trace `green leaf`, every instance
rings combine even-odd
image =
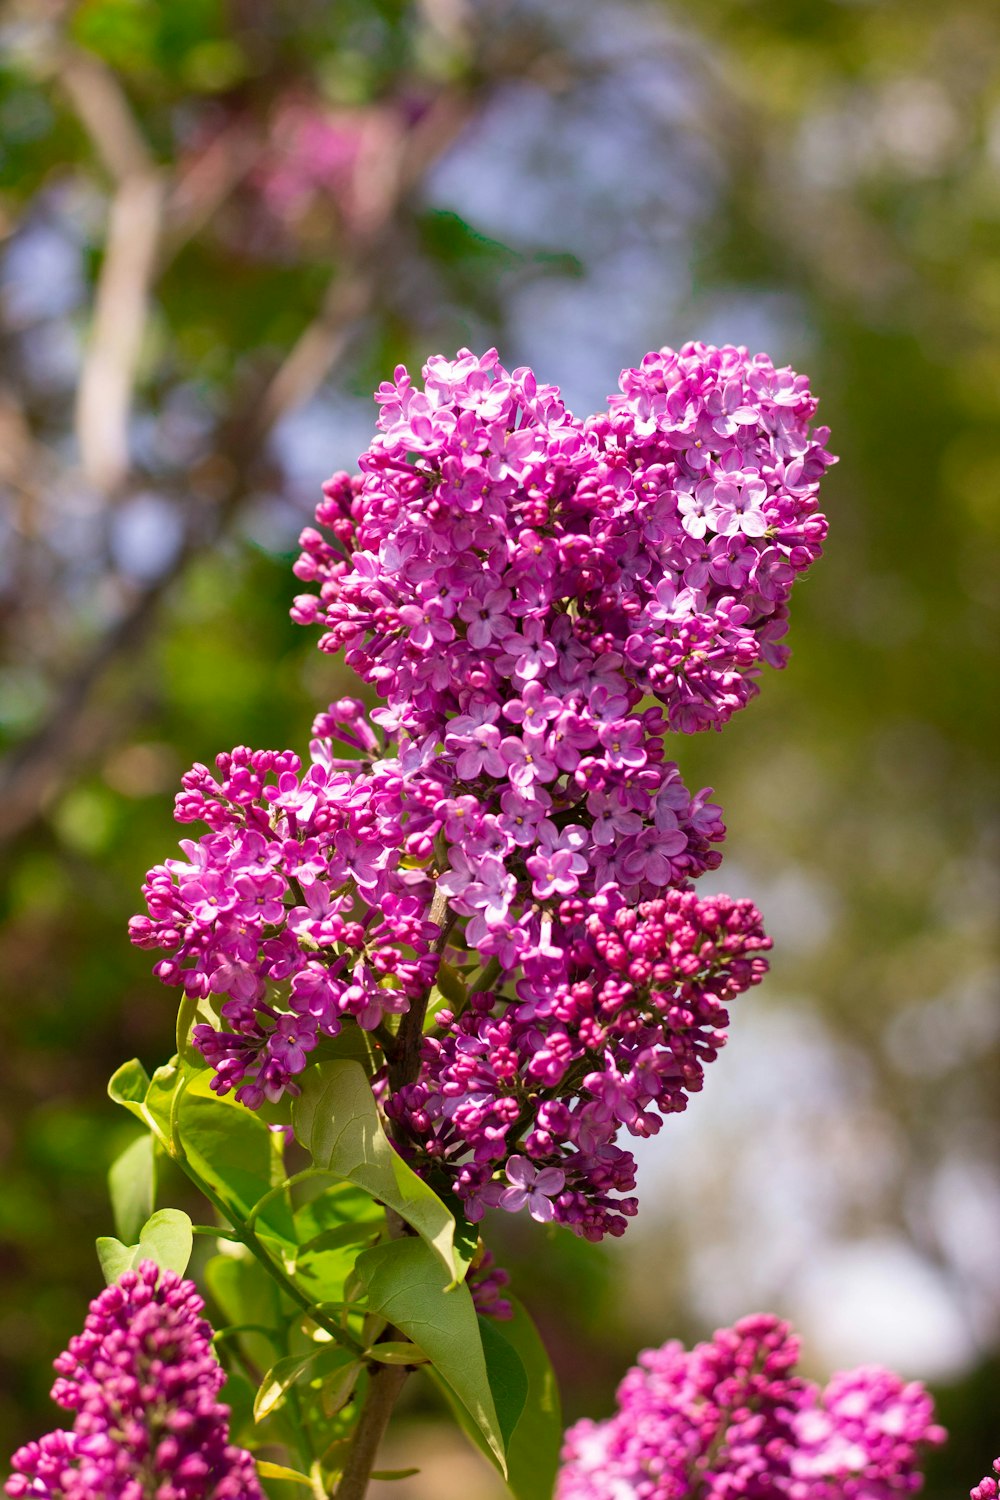
[[[373,1240],[384,1220],[380,1219],[368,1219],[355,1223],[339,1224],[322,1231],[304,1244],[299,1245],[299,1255],[303,1256],[344,1249]],[[372,1200],[367,1199],[369,1206]]]
[[[185,1076],[182,1066],[176,1058],[158,1068],[151,1079],[138,1059],[134,1059],[122,1065],[111,1078],[108,1087],[109,1098],[128,1110],[156,1135],[168,1152],[175,1155],[171,1127],[171,1113],[174,1096]]]
[[[415,1366],[428,1362],[428,1356],[415,1344],[411,1342],[387,1340],[374,1345],[365,1351],[365,1358],[380,1363],[394,1365],[411,1365]]]
[[[429,995],[423,1027],[424,1034],[429,1034],[437,1027],[439,1013],[446,1008],[460,1014],[468,1001],[468,987],[460,971],[442,960],[439,965],[437,980]]]
[[[335,1037],[321,1037],[310,1055],[313,1063],[332,1061],[356,1061],[370,1077],[382,1063],[381,1049],[377,1047],[369,1033],[356,1025],[345,1025]]]
[[[392,1208],[421,1235],[437,1254],[454,1282],[463,1280],[470,1260],[456,1233],[456,1220],[433,1190],[412,1171],[393,1148],[383,1130],[374,1098],[362,1068],[356,1062],[336,1061],[313,1066],[302,1077],[302,1093],[293,1105],[293,1123],[297,1140],[310,1151],[316,1164],[361,1188],[378,1201]]]
[[[183,1211],[168,1208],[155,1212],[146,1223],[140,1235],[139,1250],[162,1267],[183,1275],[190,1259],[193,1243],[192,1225],[189,1216]]]
[[[106,1284],[110,1286],[118,1280],[124,1272],[136,1268],[138,1245],[126,1246],[114,1237],[97,1237],[96,1248],[99,1261]]]
[[[163,1140],[169,1150],[173,1151],[172,1130],[172,1118],[175,1097],[186,1082],[191,1071],[176,1056],[155,1070],[150,1080],[143,1106],[145,1119],[150,1126]]]
[[[494,1321],[480,1316],[478,1320],[486,1363],[489,1382],[505,1447],[509,1447],[510,1440],[524,1409],[528,1393],[528,1377],[519,1354],[498,1329]]]
[[[514,1317],[494,1330],[518,1355],[527,1380],[526,1398],[508,1444],[508,1485],[517,1500],[550,1500],[556,1481],[563,1438],[562,1412],[557,1382],[547,1351],[529,1314],[516,1298],[511,1298]]]
[[[505,1383],[503,1355],[498,1355],[497,1339],[501,1339],[517,1354],[527,1381],[527,1396],[507,1444],[507,1486],[516,1500],[551,1500],[558,1470],[563,1434],[561,1409],[557,1384],[547,1353],[530,1316],[516,1299],[511,1298],[514,1312],[513,1319],[495,1327],[484,1340],[491,1382]],[[439,1377],[436,1382],[446,1397],[460,1425],[477,1448],[496,1465],[496,1459],[480,1432],[449,1387]],[[493,1390],[498,1409],[509,1400]]]
[[[320,1394],[323,1412],[328,1419],[340,1412],[350,1398],[364,1367],[360,1361],[353,1361],[327,1375],[323,1381]]]
[[[468,997],[467,987],[458,970],[444,960],[441,960],[438,970],[436,985],[440,992],[453,1007],[462,1008],[466,1004]]]
[[[143,1227],[137,1244],[127,1246],[113,1237],[102,1237],[97,1240],[97,1251],[102,1270],[109,1285],[118,1280],[125,1271],[137,1268],[144,1260],[151,1260],[161,1267],[183,1275],[189,1261],[193,1242],[191,1221],[186,1213],[172,1209],[163,1209],[152,1215]]]
[[[316,1303],[346,1302],[346,1285],[359,1249],[374,1243],[385,1226],[385,1212],[367,1193],[347,1182],[340,1181],[298,1208],[294,1215],[295,1235],[299,1246],[295,1254],[295,1278],[301,1289]]]
[[[242,1246],[234,1253],[221,1253],[210,1260],[205,1267],[205,1280],[210,1294],[221,1311],[223,1322],[228,1325],[252,1324],[278,1327],[281,1316],[280,1295],[274,1282],[264,1269]]]
[[[260,1422],[283,1402],[288,1391],[300,1375],[307,1371],[315,1356],[311,1354],[304,1357],[297,1355],[285,1356],[269,1369],[264,1376],[254,1401],[253,1414],[256,1422]]]
[[[304,1375],[321,1376],[338,1371],[347,1366],[353,1366],[356,1373],[360,1373],[361,1363],[351,1355],[350,1351],[336,1346],[327,1346],[306,1355],[290,1355],[278,1360],[264,1376],[254,1402],[253,1412],[255,1421],[260,1422],[282,1403],[291,1387]]]
[[[147,1133],[136,1138],[118,1157],[109,1169],[108,1180],[116,1230],[122,1241],[127,1243],[139,1238],[143,1225],[152,1213],[155,1199],[155,1151],[153,1137]]]
[[[184,1062],[197,1066],[204,1066],[204,1059],[194,1046],[191,1040],[192,1028],[196,1020],[205,1021],[215,1026],[219,1026],[219,1016],[207,1008],[214,1001],[218,1007],[219,997],[213,995],[207,1002],[184,994],[178,1008],[175,1036],[177,1055]]]
[[[212,1320],[229,1326],[260,1325],[275,1328],[275,1335],[272,1339],[258,1332],[240,1333],[238,1342],[257,1369],[268,1369],[280,1352],[278,1328],[282,1325],[281,1299],[274,1281],[256,1260],[244,1251],[238,1254],[219,1254],[207,1262],[204,1273],[206,1286],[222,1317]]]
[[[258,1459],[255,1464],[260,1478],[279,1480],[300,1484],[313,1490],[313,1480],[300,1472],[278,1464]]]
[[[384,1212],[368,1193],[345,1181],[328,1184],[297,1208],[294,1215],[297,1241],[301,1250],[306,1250],[328,1232],[354,1230],[360,1231],[366,1226],[373,1230],[384,1224]]]
[[[108,1085],[108,1093],[111,1100],[123,1106],[144,1123],[146,1122],[143,1106],[150,1083],[150,1078],[139,1059],[133,1059],[120,1066],[112,1076]]]
[[[176,1111],[177,1138],[192,1168],[241,1219],[246,1219],[253,1207],[285,1177],[274,1135],[258,1115],[228,1096],[220,1097],[211,1090],[211,1072],[204,1068],[195,1073],[179,1098]],[[288,1196],[280,1193],[262,1208],[255,1225],[289,1244],[294,1241],[295,1233]]]
[[[419,1345],[442,1378],[467,1411],[484,1438],[501,1473],[507,1475],[504,1442],[491,1391],[477,1317],[468,1287],[463,1283],[450,1286],[434,1251],[420,1239],[408,1237],[375,1247],[359,1256],[356,1270],[367,1292],[369,1309],[383,1317]]]
[[[388,1470],[378,1470],[372,1471],[370,1478],[379,1481],[391,1481],[404,1479],[420,1473],[419,1468],[413,1467],[404,1469]]]

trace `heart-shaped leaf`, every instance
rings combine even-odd
[[[137,1058],[120,1065],[108,1083],[108,1094],[112,1100],[130,1111],[137,1118],[146,1123],[143,1106],[150,1083],[149,1075]]]
[[[262,1266],[240,1247],[241,1253],[216,1255],[205,1265],[204,1280],[208,1291],[222,1316],[214,1321],[225,1326],[244,1328],[254,1326],[256,1331],[239,1333],[239,1342],[251,1362],[259,1369],[268,1369],[282,1350],[283,1337],[279,1332],[283,1323],[281,1300],[275,1283]],[[274,1328],[273,1336],[261,1332],[260,1328]]]
[[[480,1316],[479,1323],[489,1382],[505,1446],[509,1447],[510,1440],[524,1409],[528,1393],[528,1377],[519,1354],[498,1329],[494,1321]]]
[[[211,1089],[211,1072],[203,1068],[193,1073],[176,1106],[176,1132],[186,1159],[202,1181],[208,1184],[241,1219],[246,1219],[255,1206],[285,1178],[274,1134],[257,1114],[238,1103],[230,1094],[222,1098]],[[258,1227],[286,1242],[293,1243],[295,1235],[288,1195],[279,1192],[262,1208],[256,1221]]]
[[[111,1099],[124,1107],[152,1131],[167,1151],[173,1153],[172,1128],[172,1107],[175,1094],[188,1075],[184,1064],[176,1057],[157,1069],[151,1079],[138,1059],[133,1059],[121,1066],[108,1083],[108,1094]]]
[[[127,1246],[113,1237],[102,1237],[97,1240],[97,1251],[103,1273],[108,1284],[118,1281],[125,1271],[137,1268],[143,1261],[151,1260],[161,1267],[183,1275],[190,1258],[193,1242],[191,1220],[185,1212],[165,1208],[152,1215],[143,1227],[137,1244]]]

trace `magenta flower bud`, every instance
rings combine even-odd
[[[995,1500],[1000,1493],[1000,1484],[996,1478],[986,1475],[970,1492],[970,1500]],[[994,1474],[1000,1477],[1000,1457],[994,1461],[993,1468]]]
[[[54,1363],[60,1377],[51,1389],[54,1401],[75,1415],[73,1430],[59,1430],[21,1448],[12,1459],[13,1474],[6,1486],[7,1495],[52,1500],[199,1500],[264,1500],[252,1455],[228,1443],[229,1410],[216,1399],[226,1378],[212,1347],[212,1328],[202,1317],[203,1303],[193,1283],[147,1260],[93,1300],[83,1330]]]

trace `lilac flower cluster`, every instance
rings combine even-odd
[[[623,1126],[635,1137],[658,1132],[662,1115],[682,1110],[725,1038],[726,1001],[760,979],[766,967],[760,953],[770,946],[752,903],[721,897],[704,900],[689,891],[667,890],[661,898],[633,906],[606,891],[586,904],[568,899],[560,903],[544,949],[526,955],[516,999],[496,1016],[494,992],[477,993],[460,1016],[438,1013],[442,1037],[425,1039],[422,1076],[386,1102],[388,1114],[431,1161],[457,1167],[454,1183],[470,1218],[479,1220],[487,1206],[528,1210],[537,1221],[559,1220],[591,1240],[622,1232],[637,1200],[612,1196],[635,1186],[635,1159],[614,1143]],[[499,1165],[506,1181],[494,1178]]]
[[[944,1431],[934,1424],[932,1399],[918,1383],[905,1383],[887,1370],[871,1367],[835,1375],[824,1390],[794,1373],[800,1347],[788,1325],[766,1314],[745,1319],[688,1352],[677,1341],[643,1354],[618,1387],[618,1411],[606,1422],[581,1421],[568,1431],[556,1500],[719,1500],[886,1500],[916,1492],[923,1486],[918,1467],[924,1447],[944,1441]]]
[[[228,1409],[216,1399],[226,1377],[212,1350],[210,1325],[200,1317],[204,1306],[193,1284],[147,1260],[134,1272],[128,1272],[93,1301],[83,1331],[54,1363],[58,1376],[51,1394],[60,1407],[75,1413],[72,1431],[58,1430],[18,1450],[12,1461],[14,1473],[5,1486],[8,1496],[56,1500],[214,1500],[264,1500],[251,1454],[228,1444]]]
[[[305,773],[294,756],[241,750],[187,776],[176,816],[206,821],[211,832],[147,877],[149,916],[133,920],[133,941],[168,953],[156,972],[216,1011],[193,1032],[220,1089],[252,1107],[289,1091],[315,1045],[350,1020],[375,1033],[391,1064],[395,1017],[425,1004],[443,958],[472,991],[462,1012],[439,1011],[416,1081],[383,1098],[402,1150],[457,1191],[474,1218],[490,1204],[564,1222],[591,1238],[622,1230],[634,1206],[634,1159],[614,1143],[622,1127],[643,1136],[685,1103],[724,1038],[725,1002],[762,977],[767,940],[749,903],[695,898],[689,883],[719,864],[724,825],[708,790],[692,795],[663,751],[666,732],[721,725],[752,694],[758,662],[778,663],[790,583],[818,553],[825,526],[814,495],[829,457],[808,425],[816,407],[803,379],[741,350],[692,345],[647,356],[603,416],[580,422],[526,369],[507,374],[494,354],[429,360],[420,392],[402,369],[379,391],[381,430],[360,462],[362,475],[333,478],[317,514],[332,541],[310,528],[296,571],[321,589],[296,601],[295,618],[325,623],[324,648],[338,649],[385,700],[368,722],[354,699],[319,716]]]
[[[326,624],[323,649],[338,651],[389,703],[382,720],[417,735],[448,733],[448,748],[474,773],[481,766],[521,788],[543,786],[595,759],[615,769],[641,767],[644,737],[631,710],[648,693],[666,705],[670,728],[689,730],[720,725],[748,701],[759,662],[781,663],[787,603],[794,578],[817,557],[826,531],[815,497],[830,455],[824,451],[827,429],[808,432],[816,406],[805,379],[738,348],[689,344],[647,355],[638,369],[626,371],[607,413],[580,422],[527,368],[507,373],[495,352],[429,360],[421,392],[403,367],[378,392],[381,431],[360,461],[361,479],[336,476],[317,515],[336,541],[307,530],[297,574],[321,589],[296,601],[296,619]]]
[[[995,1500],[1000,1493],[1000,1484],[996,1478],[986,1475],[970,1492],[970,1500]],[[1000,1457],[994,1461],[993,1468],[994,1474],[1000,1477]]]
[[[218,758],[219,780],[201,765],[186,774],[175,812],[179,822],[204,821],[211,831],[197,841],[183,841],[186,860],[172,860],[150,871],[143,889],[150,915],[133,918],[129,934],[137,946],[166,949],[171,956],[154,966],[157,977],[201,1001],[217,997],[225,1030],[203,1021],[194,1027],[194,1041],[215,1070],[213,1085],[221,1094],[237,1085],[237,1098],[252,1108],[279,1097],[305,1065],[320,1036],[336,1036],[346,1018],[371,1031],[430,989],[438,962],[429,950],[440,929],[423,915],[430,895],[423,871],[401,869],[402,829],[391,786],[401,781],[399,761],[379,776],[364,775],[360,761],[337,761],[330,740],[314,743],[314,758],[305,774],[293,752],[255,752],[242,748]],[[337,727],[349,743],[369,732],[355,700],[345,700],[321,718],[324,727]]]

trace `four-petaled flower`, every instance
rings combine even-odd
[[[553,1220],[555,1209],[551,1200],[563,1190],[565,1183],[565,1173],[560,1169],[549,1167],[539,1170],[525,1157],[516,1155],[509,1158],[506,1167],[506,1176],[512,1185],[501,1192],[498,1199],[499,1206],[513,1213],[527,1206],[532,1217],[541,1223]]]

